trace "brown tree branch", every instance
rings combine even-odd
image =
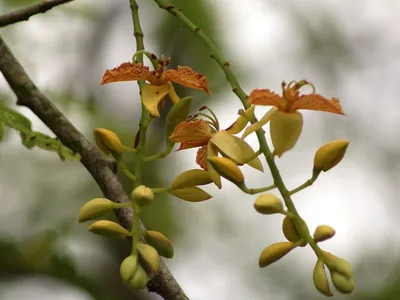
[[[81,162],[96,181],[106,198],[119,203],[130,201],[115,173],[116,173],[116,162],[112,159],[108,159],[81,134],[73,125],[35,85],[26,73],[21,65],[0,36],[0,69],[17,98],[17,104],[28,107],[34,113],[44,122],[61,141],[65,145],[81,155]],[[150,281],[150,290],[157,293],[166,300],[186,300],[188,299],[163,261],[161,261],[160,271]],[[132,212],[132,208],[116,209],[116,215],[120,224],[129,230],[131,229]]]
[[[0,16],[0,27],[2,27],[22,21],[26,21],[32,16],[40,13],[44,13],[56,6],[73,1],[74,0],[46,0],[39,3],[28,6],[24,8],[20,9],[4,14]]]

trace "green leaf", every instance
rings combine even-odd
[[[175,143],[169,138],[176,126],[181,122],[186,120],[189,114],[193,100],[193,97],[185,97],[180,100],[175,104],[173,106],[166,116],[166,141],[167,147],[165,152],[169,153],[172,149]]]
[[[0,121],[0,141],[2,141],[4,137],[5,131],[5,126],[4,122]]]
[[[80,155],[74,152],[70,149],[64,145],[56,138],[52,138],[40,132],[32,131],[31,121],[23,115],[16,111],[1,104],[0,105],[0,141],[2,137],[2,133],[4,133],[4,125],[15,129],[19,132],[24,146],[30,149],[36,146],[45,150],[56,152],[59,154],[61,160],[69,159],[74,160],[80,160]]]

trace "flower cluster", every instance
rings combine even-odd
[[[103,128],[97,128],[94,132],[97,145],[106,155],[112,155],[117,161],[119,168],[132,180],[135,187],[132,193],[131,202],[125,203],[115,203],[108,199],[100,198],[91,200],[80,209],[79,222],[89,221],[101,217],[110,210],[125,207],[133,207],[135,211],[130,232],[117,223],[105,220],[95,221],[88,229],[96,234],[132,237],[132,254],[121,263],[121,277],[132,290],[142,289],[147,283],[149,274],[145,270],[155,273],[159,270],[160,260],[159,255],[170,258],[174,255],[171,242],[160,232],[140,230],[139,221],[141,207],[153,201],[156,193],[168,193],[180,199],[191,202],[203,202],[213,197],[199,186],[213,183],[221,190],[223,177],[244,192],[252,195],[259,194],[253,206],[257,212],[264,215],[283,214],[282,231],[287,240],[270,245],[263,250],[259,258],[259,267],[265,267],[277,261],[296,248],[310,245],[317,257],[313,278],[316,289],[326,296],[332,295],[324,266],[329,269],[334,286],[340,293],[350,293],[355,289],[355,285],[350,264],[319,247],[319,243],[334,236],[335,230],[327,225],[318,226],[312,236],[305,222],[297,212],[291,199],[294,194],[311,185],[321,173],[330,170],[342,160],[349,145],[348,140],[338,140],[327,143],[318,149],[315,154],[311,178],[297,188],[287,191],[281,182],[277,181],[274,159],[293,149],[300,137],[303,129],[303,116],[298,110],[310,110],[333,113],[340,115],[344,114],[337,98],[328,99],[316,93],[314,85],[304,80],[296,82],[282,83],[282,96],[267,89],[255,89],[248,96],[245,110],[239,111],[239,115],[233,124],[225,129],[221,129],[216,115],[208,106],[202,106],[195,114],[190,115],[193,97],[180,99],[171,83],[177,83],[186,87],[203,91],[211,94],[205,77],[187,67],[179,67],[175,69],[166,69],[171,59],[162,59],[153,60],[154,71],[140,63],[125,63],[104,73],[101,84],[123,81],[145,81],[141,91],[141,100],[150,118],[160,117],[160,109],[168,95],[174,104],[166,115],[166,147],[164,151],[147,157],[140,147],[131,148],[123,145],[117,135],[111,131]],[[171,151],[176,143],[179,143],[178,153],[187,149],[198,148],[195,161],[200,168],[189,169],[176,176],[169,186],[162,188],[153,188],[137,184],[137,174],[132,174],[122,161],[121,156],[126,152],[136,153],[142,164],[167,156]],[[273,181],[271,185],[258,188],[249,188],[241,168],[249,166],[261,172],[265,171],[259,157],[262,153],[270,166]],[[256,151],[245,141],[246,137],[255,132],[259,135],[268,123],[274,151],[270,151],[267,145],[260,144],[260,148]],[[260,105],[273,107],[259,120],[255,116],[255,108]],[[308,94],[301,94],[300,89],[305,86],[311,86],[312,92]],[[273,193],[266,192],[277,188],[282,195],[283,201]],[[148,268],[143,268],[137,260],[140,255]],[[148,244],[138,241],[143,235]],[[150,123],[144,125],[144,132]]]

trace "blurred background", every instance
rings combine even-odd
[[[313,186],[295,195],[294,201],[312,231],[320,224],[329,224],[337,230],[336,237],[321,244],[324,249],[350,261],[354,265],[357,290],[350,296],[335,295],[336,299],[381,300],[400,299],[400,233],[398,187],[400,181],[399,104],[396,90],[400,81],[400,13],[400,1],[294,0],[290,1],[266,0],[177,0],[173,1],[210,36],[227,57],[244,90],[248,93],[255,88],[269,88],[279,92],[281,82],[305,79],[315,84],[317,92],[327,97],[338,96],[346,116],[304,111],[305,124],[302,136],[296,147],[276,162],[289,189],[298,186],[310,177],[314,153],[320,145],[335,139],[349,139],[351,143],[345,158],[337,167],[322,175]],[[126,241],[98,237],[87,231],[87,225],[76,222],[79,209],[87,200],[103,195],[83,166],[73,161],[61,162],[56,154],[23,147],[17,133],[9,128],[0,146],[0,300],[39,299],[85,300],[94,299],[160,299],[144,291],[133,295],[122,285],[119,275],[119,263],[130,253]],[[324,299],[313,287],[312,272],[316,259],[309,247],[297,249],[277,263],[264,269],[258,268],[258,255],[268,244],[285,240],[281,231],[282,216],[263,216],[256,213],[252,204],[256,197],[247,195],[225,180],[223,191],[209,185],[205,189],[215,197],[206,202],[192,203],[161,195],[144,212],[144,223],[149,229],[162,231],[174,243],[175,257],[166,263],[190,299],[275,299],[279,300]],[[36,84],[50,97],[64,114],[91,140],[93,127],[105,127],[117,132],[125,144],[132,145],[138,126],[140,107],[137,84],[129,82],[98,86],[104,70],[131,60],[135,45],[128,1],[80,0],[64,5],[20,23],[1,29],[0,33]],[[194,111],[206,103],[216,112],[224,129],[234,121],[241,106],[219,68],[201,42],[152,1],[138,0],[147,51],[172,57],[172,66],[188,65],[207,76],[213,96],[177,88],[178,95],[195,95]],[[145,183],[153,187],[168,186],[175,176],[187,169],[195,168],[195,149],[173,153],[168,158],[146,165]],[[164,122],[163,117],[152,124],[148,140],[148,151],[153,154],[164,147]],[[273,183],[266,165],[264,174],[243,168],[249,187],[260,187]],[[2,75],[0,81],[0,101],[14,109],[16,99]],[[3,13],[37,2],[29,0],[1,0],[0,9]],[[52,134],[27,108],[16,108],[33,121],[33,129]],[[252,135],[245,139],[257,150],[257,139]],[[132,166],[134,157],[126,154],[126,163]],[[130,182],[121,176],[127,191],[131,190]],[[261,117],[267,108],[257,108],[256,114]]]

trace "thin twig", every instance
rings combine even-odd
[[[106,198],[118,203],[131,202],[128,196],[125,192],[122,185],[116,175],[116,164],[115,160],[107,158],[80,133],[73,125],[54,105],[45,95],[41,93],[29,77],[17,59],[0,36],[0,69],[17,98],[17,104],[27,107],[40,118],[65,145],[81,155],[81,162],[96,181]],[[174,300],[185,300],[189,298],[180,295],[177,283],[165,264],[161,263],[160,270],[156,277],[151,281],[154,281],[153,290],[159,294],[165,299]],[[122,208],[115,211],[120,224],[131,231],[132,208]]]
[[[74,0],[46,0],[39,3],[28,6],[24,8],[20,9],[4,14],[0,16],[0,27],[2,27],[19,22],[26,21],[32,16],[40,13],[44,13],[56,6],[73,1]]]

